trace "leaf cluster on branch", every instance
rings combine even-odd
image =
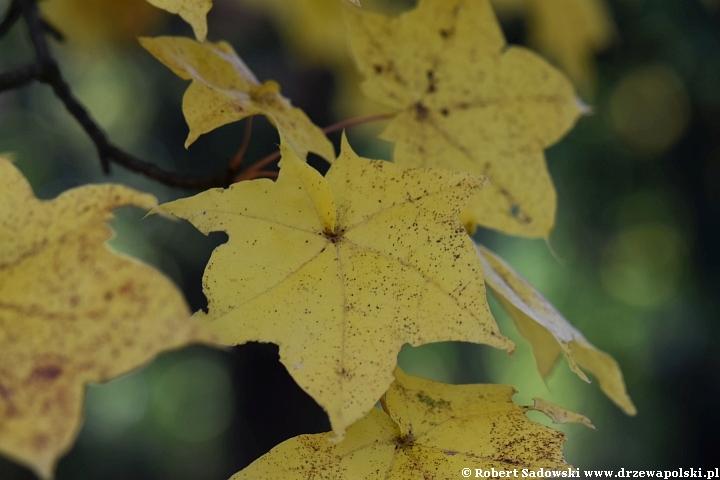
[[[0,452],[33,469],[41,478],[51,478],[58,458],[73,444],[81,419],[84,384],[113,378],[140,366],[161,351],[196,342],[219,346],[258,341],[279,344],[281,361],[297,383],[328,413],[333,433],[291,438],[232,478],[456,478],[463,467],[509,469],[568,469],[561,450],[565,435],[526,419],[527,410],[540,410],[559,423],[570,421],[592,425],[586,418],[539,399],[532,408],[512,403],[513,387],[494,385],[452,386],[406,375],[396,365],[401,346],[461,340],[513,351],[514,344],[500,333],[486,301],[486,285],[495,293],[533,347],[539,373],[546,378],[562,355],[581,379],[594,374],[607,396],[629,415],[636,413],[615,360],[589,343],[546,299],[501,259],[468,236],[477,225],[514,235],[547,239],[555,222],[556,196],[542,151],[559,140],[585,111],[566,76],[530,50],[507,45],[488,0],[421,0],[416,8],[396,17],[367,11],[342,1],[348,40],[368,97],[394,110],[321,128],[280,93],[280,85],[272,80],[260,82],[228,43],[205,41],[210,0],[147,0],[190,22],[198,40],[178,37],[142,38],[141,45],[189,84],[181,105],[190,130],[186,144],[223,125],[245,119],[245,137],[224,173],[207,179],[186,178],[143,161],[115,147],[73,95],[49,49],[46,35],[61,35],[41,17],[34,0],[13,0],[0,27],[0,35],[22,18],[29,30],[36,57],[30,65],[0,74],[0,92],[36,81],[49,85],[95,143],[104,172],[114,163],[169,185],[209,191],[158,206],[153,197],[116,184],[71,189],[50,202],[36,199],[25,179],[8,158],[0,158]],[[161,273],[107,248],[111,210],[128,204],[188,220],[203,233],[226,231],[230,241],[214,250],[202,281],[209,308],[191,316],[180,293]],[[325,133],[375,120],[390,120],[381,137],[394,143],[393,163],[358,157],[344,135],[338,156]],[[279,133],[281,149],[241,171],[254,114],[266,116]],[[332,164],[324,176],[305,162],[310,151]],[[279,159],[280,174],[266,168]]]

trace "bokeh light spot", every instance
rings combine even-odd
[[[684,266],[686,248],[677,231],[668,225],[660,223],[646,223],[622,229],[608,244],[600,271],[602,283],[606,291],[615,298],[630,305],[645,308],[654,308],[665,304],[674,298],[678,292]]]
[[[610,100],[610,116],[612,125],[620,137],[633,148],[647,154],[658,154],[673,146],[681,137],[687,127],[690,115],[690,102],[683,83],[673,71],[663,66],[648,66],[636,70],[623,78],[614,90]]]
[[[231,380],[223,363],[211,358],[196,357],[183,360],[167,368],[152,385],[152,414],[164,432],[177,440],[192,443],[206,442],[222,434],[228,427],[232,417],[234,398]]]
[[[142,372],[135,372],[104,384],[92,384],[88,385],[86,400],[85,427],[87,431],[92,437],[106,441],[116,439],[126,432],[129,428],[138,423],[143,419],[147,411],[149,394],[147,382]]]

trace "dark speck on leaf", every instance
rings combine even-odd
[[[424,120],[428,117],[429,113],[429,111],[421,102],[417,102],[414,106],[416,110],[416,119],[420,121]]]

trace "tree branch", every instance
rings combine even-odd
[[[281,157],[279,151],[272,153],[251,166],[244,172],[237,174],[247,148],[251,132],[251,119],[247,119],[245,134],[240,148],[223,173],[210,177],[203,178],[189,177],[164,170],[154,164],[144,161],[114,145],[79,100],[75,96],[62,75],[59,66],[51,54],[46,37],[48,34],[61,41],[63,37],[61,33],[41,17],[36,0],[12,0],[4,18],[0,23],[0,37],[6,34],[19,19],[23,19],[27,26],[35,54],[35,62],[8,72],[0,73],[0,93],[26,85],[35,80],[50,86],[56,96],[88,135],[96,147],[103,172],[109,175],[111,162],[146,176],[166,185],[189,189],[205,189],[215,187],[226,187],[233,182],[257,178],[277,178],[277,173],[263,169]],[[322,130],[327,133],[358,124],[384,119],[392,118],[394,114],[377,115],[346,120],[329,126]]]
[[[81,126],[96,146],[103,171],[107,174],[110,170],[110,161],[133,171],[140,173],[169,186],[192,189],[202,189],[228,186],[231,182],[234,171],[229,171],[212,177],[204,178],[187,177],[176,173],[166,171],[151,163],[142,160],[114,145],[74,94],[62,75],[57,63],[51,55],[45,34],[49,34],[60,40],[63,34],[42,19],[35,0],[12,0],[4,19],[0,24],[0,36],[6,33],[18,19],[22,18],[27,25],[36,58],[34,63],[0,74],[0,92],[18,88],[31,82],[36,81],[49,85],[58,99],[62,101],[67,110]]]
[[[5,16],[0,24],[0,37],[4,36],[12,27],[17,21],[20,17],[20,11],[15,3],[11,2],[5,15]]]
[[[41,67],[36,63],[31,64],[9,72],[0,73],[0,93],[23,86],[31,81],[36,80],[41,73]]]

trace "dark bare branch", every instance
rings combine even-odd
[[[132,171],[138,172],[167,185],[190,189],[203,189],[230,185],[234,173],[232,169],[216,176],[205,178],[188,177],[164,170],[151,163],[144,161],[114,145],[79,100],[75,96],[70,87],[63,77],[55,59],[51,55],[46,37],[47,33],[57,39],[62,39],[62,35],[59,31],[42,19],[35,0],[13,0],[0,26],[0,35],[6,33],[17,20],[22,18],[27,25],[36,58],[34,63],[0,74],[0,92],[21,87],[33,81],[37,81],[49,85],[58,99],[62,101],[67,110],[81,126],[96,146],[103,171],[109,174],[111,161]]]

